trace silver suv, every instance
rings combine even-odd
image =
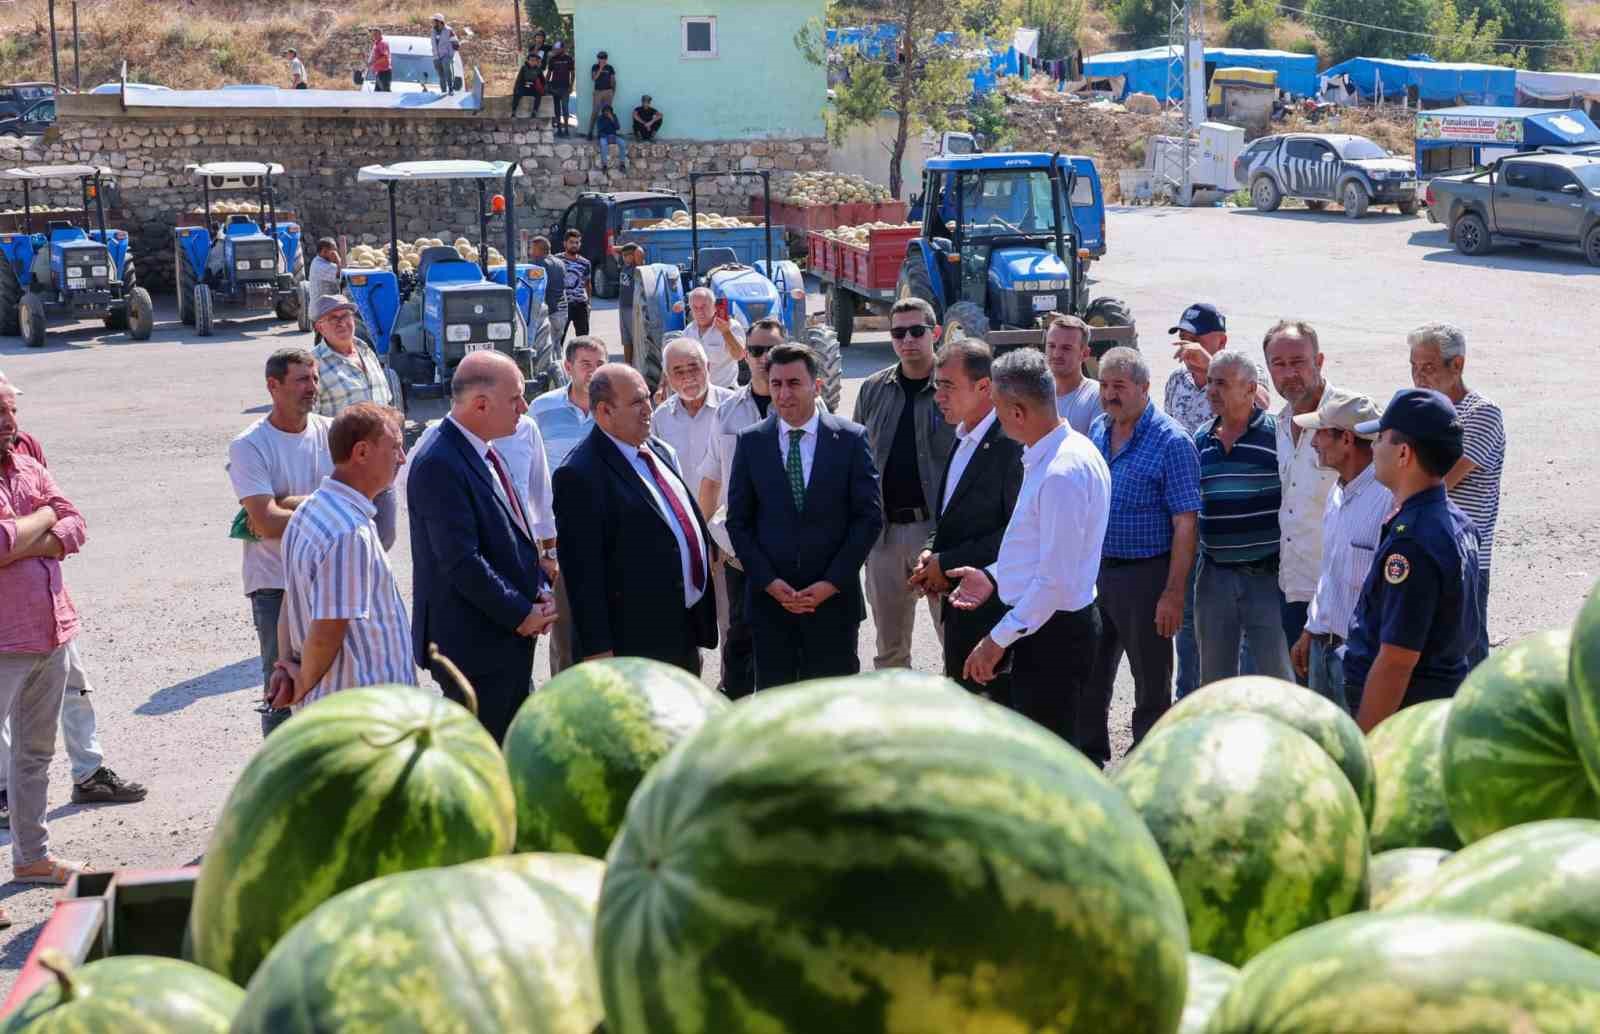
[[[1276,211],[1285,197],[1304,200],[1312,210],[1323,210],[1331,201],[1340,204],[1348,218],[1360,219],[1371,205],[1395,205],[1402,214],[1411,215],[1417,211],[1419,185],[1413,160],[1392,156],[1366,137],[1337,134],[1279,134],[1254,140],[1234,162],[1235,181],[1248,185],[1255,208],[1263,212]]]

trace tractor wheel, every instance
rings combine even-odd
[[[606,299],[616,299],[620,294],[620,272],[615,258],[607,256],[598,264],[594,266],[592,276],[592,292],[595,297]]]
[[[920,253],[908,250],[897,280],[896,299],[917,298],[926,302],[934,308],[935,314],[939,316],[939,308],[929,275]]]
[[[35,348],[44,347],[46,336],[46,317],[42,297],[30,291],[24,294],[19,307],[20,331],[24,342],[27,346]]]
[[[1276,211],[1280,207],[1282,200],[1282,193],[1270,176],[1263,175],[1258,177],[1251,186],[1251,194],[1254,205],[1257,210],[1264,213]]]
[[[153,332],[153,304],[148,292],[143,287],[134,287],[129,293],[124,316],[127,331],[133,340],[148,340]]]
[[[652,396],[664,381],[664,347],[672,340],[682,336],[681,332],[668,332],[660,341],[653,337],[648,337],[642,340],[636,338],[634,348],[638,370],[646,381]]]
[[[19,309],[22,293],[21,286],[14,268],[4,256],[0,256],[0,335],[15,336],[20,334],[19,317]]]
[[[180,322],[188,326],[195,326],[196,316],[193,300],[198,279],[181,242],[174,240],[175,258],[175,288]]]
[[[963,301],[950,306],[943,317],[944,334],[948,340],[957,340],[964,338],[983,339],[989,331],[989,320],[981,308],[975,302]]]
[[[391,396],[391,406],[401,414],[403,425],[407,412],[407,400],[403,385],[397,373],[392,367],[388,367],[385,372]]]
[[[197,336],[205,337],[213,334],[213,310],[211,293],[208,286],[204,284],[196,284],[193,289],[194,324]]]
[[[841,348],[850,347],[857,311],[856,296],[851,292],[837,285],[830,287],[827,299],[831,325]]]
[[[298,310],[296,316],[298,330],[303,333],[312,331],[309,291],[309,283],[303,280],[297,282]]]
[[[822,382],[822,399],[830,412],[835,412],[841,403],[843,374],[840,338],[830,329],[823,327],[814,327],[806,331],[805,342],[817,355],[819,362],[819,378]]]
[[[1091,327],[1136,327],[1136,323],[1130,308],[1123,300],[1111,297],[1101,297],[1091,301],[1085,311],[1083,318]],[[1107,348],[1102,347],[1092,351],[1091,357],[1084,363],[1086,376],[1094,378],[1098,375],[1099,358]],[[1137,340],[1131,345],[1137,350]]]
[[[1358,220],[1364,217],[1367,212],[1370,202],[1370,197],[1364,187],[1358,182],[1352,180],[1345,185],[1341,193],[1341,201],[1346,217],[1353,220]]]

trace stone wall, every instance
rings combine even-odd
[[[0,164],[91,163],[112,167],[119,175],[122,227],[132,234],[141,283],[170,289],[174,269],[172,231],[179,214],[201,204],[201,189],[183,171],[188,163],[225,160],[274,160],[286,167],[278,190],[279,207],[294,213],[308,237],[344,234],[371,242],[388,240],[387,193],[382,186],[355,182],[361,165],[441,158],[520,160],[526,174],[519,187],[518,228],[544,234],[580,191],[669,188],[688,196],[690,171],[826,169],[829,151],[824,140],[666,141],[629,145],[629,172],[601,172],[595,145],[580,138],[554,140],[547,126],[501,117],[494,106],[487,113],[450,118],[424,114],[273,114],[185,110],[155,118],[143,114],[77,115],[66,112],[52,135],[0,156]],[[432,182],[398,190],[401,236],[477,237],[476,186]],[[745,214],[760,181],[719,176],[699,183],[701,209],[722,214]],[[76,182],[35,191],[34,202],[76,207]],[[0,211],[21,206],[20,186],[0,180]]]

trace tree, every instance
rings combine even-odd
[[[1010,0],[1002,7],[1004,18],[1022,27],[1034,28],[1039,31],[1038,55],[1043,59],[1063,58],[1076,51],[1078,47],[1078,36],[1084,13],[1084,0]]]
[[[1333,62],[1339,62],[1351,57],[1402,57],[1408,53],[1427,49],[1431,42],[1420,35],[1405,35],[1401,32],[1422,34],[1428,31],[1430,8],[1429,0],[1315,0],[1309,9],[1314,15],[1312,22],[1327,43]]]
[[[1166,42],[1168,34],[1170,4],[1169,0],[1116,0],[1114,15],[1123,32],[1132,37],[1134,46],[1141,47],[1160,45]]]
[[[1508,56],[1496,50],[1495,42],[1501,37],[1501,22],[1492,18],[1482,22],[1479,15],[1459,13],[1453,0],[1442,0],[1431,16],[1427,30],[1433,38],[1428,41],[1429,55],[1440,61],[1502,63]]]
[[[558,13],[555,0],[525,0],[524,6],[528,23],[527,35],[530,40],[533,32],[542,29],[550,40],[561,39],[568,41],[569,46],[572,39],[572,30],[571,19]]]
[[[1229,5],[1231,12],[1224,26],[1224,40],[1227,46],[1251,49],[1268,48],[1271,44],[1271,34],[1278,21],[1278,10],[1276,0],[1235,0]]]
[[[1563,0],[1462,0],[1459,6],[1463,16],[1476,15],[1480,22],[1495,19],[1501,24],[1500,38],[1516,42],[1500,48],[1505,51],[1515,50],[1517,42],[1538,41],[1563,41],[1572,39],[1566,18]],[[1518,67],[1543,68],[1562,59],[1566,48],[1554,48],[1546,46],[1527,46]]]

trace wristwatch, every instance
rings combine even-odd
[[[540,553],[541,558],[554,562],[558,562],[557,547],[549,547],[551,548],[541,550]]]

